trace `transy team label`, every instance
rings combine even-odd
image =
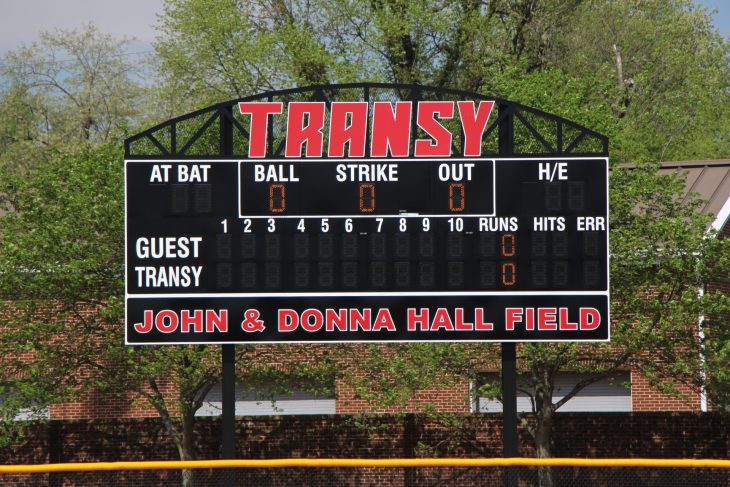
[[[504,341],[607,340],[609,335],[608,296],[542,296],[441,296],[436,306],[433,299],[426,296],[396,297],[376,296],[261,298],[239,298],[227,297],[202,299],[184,298],[184,306],[174,298],[131,298],[128,303],[128,344],[175,343],[282,342],[435,341]]]

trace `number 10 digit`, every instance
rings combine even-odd
[[[455,212],[462,212],[465,207],[465,189],[464,184],[460,183],[453,183],[449,185],[449,207],[450,211]]]

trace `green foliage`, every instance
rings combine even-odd
[[[688,0],[609,0],[497,1],[485,3],[469,1],[350,1],[238,2],[234,0],[166,0],[160,23],[163,34],[157,46],[166,99],[176,114],[218,101],[265,91],[313,84],[364,81],[411,83],[463,89],[495,95],[563,116],[610,137],[613,161],[636,162],[728,157],[730,153],[730,72],[727,61],[730,46],[711,26],[711,17]]]
[[[4,357],[1,380],[12,387],[11,401],[3,401],[1,406],[9,411],[2,416],[7,427],[17,411],[30,405],[39,408],[70,397],[75,389],[88,386],[95,380],[94,375],[79,373],[103,359],[99,344],[108,342],[110,347],[120,344],[117,328],[123,313],[121,294],[123,290],[123,222],[119,215],[123,208],[122,173],[119,149],[107,145],[94,149],[88,149],[74,155],[49,153],[47,160],[40,160],[31,171],[14,171],[8,167],[0,168],[0,207],[5,213],[0,220],[0,290],[3,321],[0,331],[0,354]]]
[[[44,148],[45,138],[42,133],[45,119],[45,110],[41,96],[31,93],[22,86],[10,86],[4,90],[0,88],[0,165],[27,166],[31,165],[37,160],[45,157]]]
[[[123,291],[123,199],[122,151],[114,146],[102,146],[72,155],[53,153],[30,174],[20,173],[5,168],[0,176],[0,189],[2,208],[6,213],[1,220],[0,240],[3,250],[0,260],[0,287],[6,298],[23,299],[55,299],[67,304],[83,298],[84,304],[97,305],[119,297]]]
[[[713,316],[709,321],[706,331],[705,352],[707,375],[705,379],[707,385],[706,392],[708,399],[718,410],[726,412],[730,411],[730,321],[727,314]]]
[[[728,44],[712,26],[711,19],[704,9],[696,8],[691,0],[590,0],[581,4],[574,12],[569,28],[560,36],[557,48],[551,56],[557,66],[570,75],[589,82],[593,88],[593,104],[610,108],[615,118],[615,129],[609,132],[613,159],[625,162],[639,162],[729,157],[730,149],[729,131],[730,123],[730,78],[728,66]]]
[[[41,33],[38,41],[5,54],[0,65],[0,164],[18,167],[30,167],[50,149],[69,151],[105,142],[120,141],[141,111],[143,91],[139,83],[139,67],[125,57],[127,39],[119,40],[101,32],[91,24],[80,30],[62,30]]]
[[[182,458],[195,458],[192,423],[207,394],[221,379],[220,347],[197,346],[128,347],[123,344],[124,242],[123,154],[119,146],[103,145],[70,154],[52,152],[27,172],[8,167],[0,168],[0,209],[6,212],[0,219],[0,296],[1,300],[0,353],[3,357],[0,382],[11,384],[13,393],[0,404],[0,420],[9,430],[16,425],[12,420],[18,412],[30,405],[39,408],[93,391],[128,397],[130,391],[160,415]],[[302,350],[298,352],[241,346],[237,348],[238,378],[251,388],[270,396],[296,390],[330,394],[334,384],[332,364],[321,351]],[[316,360],[306,360],[308,355],[318,353]]]
[[[727,400],[727,324],[720,319],[730,311],[730,297],[715,288],[708,288],[701,295],[698,290],[707,283],[723,281],[730,273],[730,239],[720,239],[707,230],[711,216],[698,213],[702,203],[693,196],[684,197],[684,174],[658,175],[656,165],[642,165],[631,169],[615,167],[611,176],[611,310],[612,330],[611,343],[531,343],[518,346],[518,367],[521,373],[520,386],[532,396],[537,417],[535,422],[523,421],[536,442],[541,455],[549,455],[553,414],[566,402],[584,388],[601,379],[615,377],[618,372],[632,368],[645,374],[658,389],[669,394],[677,394],[680,386],[687,386],[696,391],[704,384],[703,361],[707,359],[715,400]],[[478,384],[471,392],[478,397],[500,397],[499,381],[484,380],[484,371],[498,369],[497,347],[457,344],[445,345],[415,344],[374,347],[358,358],[362,361],[356,369],[366,371],[351,378],[359,397],[368,400],[375,409],[399,407],[424,407],[420,402],[409,403],[415,393],[422,389],[447,388],[458,380]],[[565,371],[579,373],[583,377],[560,401],[552,402],[557,373]],[[700,335],[698,320],[703,315],[709,317],[703,325]]]
[[[175,109],[188,111],[224,99],[246,96],[257,92],[295,85],[325,83],[331,80],[330,72],[337,63],[337,58],[325,49],[323,40],[314,30],[314,25],[322,26],[321,9],[311,7],[308,2],[242,2],[234,0],[181,0],[165,2],[158,26],[164,35],[157,45],[161,74],[169,83],[162,89],[163,93],[173,92],[172,105]]]

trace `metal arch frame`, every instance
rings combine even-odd
[[[562,117],[504,99],[456,89],[440,88],[411,84],[369,83],[350,83],[348,84],[318,85],[266,92],[223,102],[173,118],[130,137],[124,141],[125,157],[141,159],[167,157],[181,159],[199,159],[201,155],[191,155],[186,153],[214,122],[218,121],[220,146],[218,154],[205,154],[207,158],[238,156],[243,158],[248,155],[233,153],[233,131],[237,130],[247,140],[249,133],[233,115],[233,110],[239,102],[259,101],[272,101],[276,98],[311,93],[308,99],[312,101],[323,101],[329,105],[332,101],[328,95],[343,90],[362,89],[362,100],[370,100],[370,89],[390,89],[408,94],[401,100],[416,101],[434,99],[422,97],[426,94],[457,96],[466,100],[494,100],[498,108],[498,116],[492,120],[484,133],[483,138],[487,137],[497,128],[499,139],[499,151],[494,154],[501,157],[578,156],[608,156],[608,137]],[[532,140],[546,150],[538,152],[515,152],[514,121],[516,117],[527,129]],[[556,147],[552,146],[538,129],[530,123],[525,114],[534,115],[555,124]],[[200,117],[206,120],[182,146],[178,147],[178,123]],[[586,137],[596,139],[600,144],[602,150],[595,152],[572,152]],[[159,153],[139,153],[133,150],[134,142],[146,141],[159,149]],[[267,157],[280,157],[283,149],[282,144],[275,148],[269,143]],[[563,135],[565,127],[579,132],[572,141],[565,141]],[[455,139],[453,149],[456,154],[462,151],[463,136]],[[163,134],[170,139],[170,148],[165,147],[156,136]],[[415,130],[412,130],[412,143],[416,136]],[[273,131],[269,130],[270,138]]]

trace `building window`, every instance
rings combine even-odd
[[[630,382],[630,372],[621,372],[610,379],[604,379],[587,386],[556,411],[560,412],[628,412],[632,411],[631,390],[627,386]],[[577,382],[585,378],[585,375],[574,373],[558,373],[553,394],[553,404],[563,398],[573,387]],[[502,413],[502,403],[495,398],[481,397],[475,397],[473,407],[476,412],[491,413]],[[517,412],[533,412],[532,397],[533,391],[521,384],[518,378]],[[490,374],[485,378],[485,382],[499,380],[498,374]]]
[[[281,394],[269,394],[258,392],[237,384],[236,389],[235,416],[242,416],[308,415],[329,414],[335,414],[335,400],[333,396],[323,396],[304,391],[294,390],[289,393]],[[196,416],[219,416],[222,411],[222,392],[220,382],[210,390],[202,407],[196,412]]]
[[[16,421],[27,421],[45,419],[50,419],[50,410],[48,406],[40,406],[40,401],[29,401],[18,394],[12,383],[8,384],[0,384],[0,413],[5,417],[11,418]]]

